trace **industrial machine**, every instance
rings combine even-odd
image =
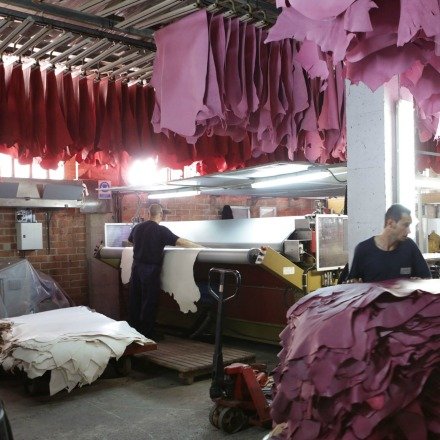
[[[225,306],[224,334],[245,339],[277,344],[279,332],[285,327],[285,318],[288,308],[302,296],[324,286],[335,284],[340,270],[348,262],[347,237],[347,216],[321,214],[309,217],[300,216],[220,220],[168,222],[161,223],[178,235],[206,246],[197,252],[194,262],[181,277],[189,275],[197,286],[198,294],[194,307],[183,312],[176,295],[161,294],[157,323],[179,329],[187,335],[198,336],[215,321],[213,301],[208,292],[208,274],[211,267],[220,264],[226,269],[240,270],[242,280],[239,298]],[[111,279],[115,290],[119,291],[118,301],[122,304],[126,301],[127,289],[106,272],[113,270],[125,252],[123,245],[128,236],[130,224],[107,224],[105,245],[99,252],[100,263],[108,261],[105,276],[95,281],[102,286],[104,277],[107,293],[111,291],[111,286],[107,285]],[[189,249],[165,248],[165,259],[174,258],[174,268],[188,263],[194,251]],[[177,275],[173,269],[165,277],[164,281]],[[94,269],[94,278],[99,277],[99,271]],[[93,303],[93,296],[90,305],[100,311]],[[106,297],[106,304],[112,304]]]

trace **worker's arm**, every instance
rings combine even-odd
[[[178,246],[186,248],[199,248],[204,247],[201,245],[191,241],[184,238],[178,238],[176,242],[176,246]]]

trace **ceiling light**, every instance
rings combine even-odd
[[[262,188],[266,188],[283,186],[298,183],[310,182],[310,181],[323,179],[330,176],[329,170],[322,170],[324,171],[319,171],[303,173],[298,173],[289,176],[281,177],[266,179],[252,183],[251,187],[255,189]],[[343,174],[341,173],[334,173],[337,174]]]
[[[285,164],[273,166],[264,166],[256,168],[252,173],[251,171],[250,177],[256,178],[277,177],[284,174],[290,174],[305,171],[311,166],[307,164],[297,164],[291,163],[293,164]]]
[[[148,199],[156,199],[175,198],[195,196],[196,196],[200,194],[200,190],[186,190],[180,191],[176,190],[178,191],[152,193],[148,195]]]

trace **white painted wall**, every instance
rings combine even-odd
[[[384,215],[387,209],[396,199],[395,176],[395,117],[396,83],[393,82],[373,92],[364,85],[346,85],[347,97],[347,152],[348,184],[347,194],[348,200],[348,227],[349,261],[352,260],[355,246],[361,241],[381,232],[383,227]]]

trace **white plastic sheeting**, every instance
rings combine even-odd
[[[74,387],[92,383],[102,374],[111,357],[118,359],[124,352],[127,346],[134,342],[142,345],[153,343],[123,321],[115,321],[99,313],[93,312],[86,307],[81,306],[38,313],[0,320],[0,328],[2,341],[0,355],[0,365],[7,371],[16,367],[26,372],[27,376],[32,379],[41,376],[47,371],[51,371],[50,388],[51,395],[65,389],[70,392]]]
[[[67,307],[71,306],[71,302],[63,289],[48,275],[37,270],[25,259],[17,260],[4,260],[0,262],[0,318],[12,317],[22,315]]]

